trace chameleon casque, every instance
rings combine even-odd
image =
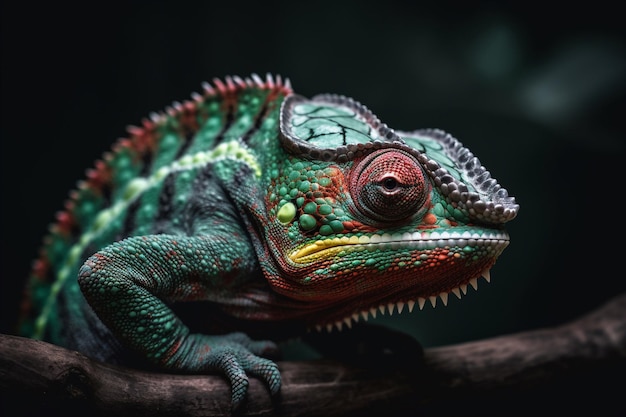
[[[438,297],[446,304],[449,292],[459,297],[482,276],[489,280],[489,271],[510,240],[502,225],[516,216],[519,207],[469,150],[448,133],[438,130],[394,131],[380,121],[368,108],[348,97],[326,94],[308,99],[293,93],[289,80],[276,76],[228,77],[203,86],[203,93],[143,120],[141,127],[133,127],[80,181],[51,227],[32,270],[23,307],[20,333],[81,351],[92,358],[115,363],[134,358],[168,371],[184,373],[224,373],[232,387],[232,404],[236,407],[245,399],[249,374],[261,378],[275,395],[281,387],[278,366],[266,356],[278,349],[273,340],[256,341],[237,329],[215,334],[194,331],[177,311],[177,306],[188,305],[197,321],[206,325],[221,316],[252,324],[269,323],[276,333],[284,327],[333,331],[380,313],[422,308],[428,299],[434,307]]]

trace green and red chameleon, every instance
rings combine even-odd
[[[459,296],[481,276],[489,280],[489,270],[510,240],[502,225],[515,217],[519,207],[472,153],[453,137],[439,130],[393,131],[362,104],[344,96],[322,95],[307,99],[293,93],[289,82],[269,75],[264,79],[254,75],[249,78],[229,77],[204,86],[204,91],[129,129],[129,138],[120,140],[78,185],[57,218],[34,265],[23,312],[22,333],[75,349],[93,358],[109,362],[144,361],[167,370],[184,373],[223,372],[231,383],[234,407],[244,400],[250,374],[264,379],[273,394],[281,389],[278,365],[263,357],[277,350],[273,341],[254,341],[243,333],[209,333],[193,330],[176,308],[185,304],[205,329],[226,316],[241,322],[270,323],[272,329],[340,329],[382,311],[409,310],[440,299],[446,304],[449,292]]]

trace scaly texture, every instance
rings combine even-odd
[[[271,323],[273,329],[340,328],[378,313],[409,310],[440,298],[445,305],[449,292],[459,296],[482,275],[489,280],[489,270],[510,240],[502,225],[516,216],[519,207],[472,153],[451,136],[439,130],[393,131],[363,105],[344,96],[322,95],[307,99],[292,93],[290,82],[268,75],[265,80],[255,75],[249,78],[230,77],[204,85],[204,92],[143,121],[142,127],[129,127],[129,138],[120,140],[77,186],[52,226],[34,266],[23,308],[22,333],[75,349],[97,359],[113,362],[149,363],[175,372],[222,372],[231,381],[233,407],[244,401],[249,374],[263,378],[273,394],[280,390],[280,375],[275,363],[265,357],[277,352],[273,341],[254,341],[242,332],[211,334],[194,330],[176,309],[182,302],[192,306],[194,318],[206,325],[225,315],[243,322]]]

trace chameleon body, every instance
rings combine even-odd
[[[502,225],[515,217],[519,207],[469,150],[453,137],[439,130],[393,131],[363,105],[348,97],[326,94],[307,99],[294,93],[288,80],[269,75],[264,79],[254,75],[248,78],[228,77],[203,86],[203,93],[145,119],[89,170],[59,213],[34,264],[23,309],[22,334],[70,347],[102,361],[119,362],[134,358],[170,371],[185,373],[223,372],[231,383],[233,405],[238,406],[245,397],[248,374],[263,378],[272,393],[280,391],[280,373],[275,363],[265,357],[276,351],[274,341],[255,341],[242,332],[213,334],[193,330],[176,310],[177,305],[192,306],[193,318],[210,325],[215,317],[231,317],[245,323],[271,323],[273,328],[338,329],[380,312],[409,309],[446,300],[450,292],[460,297],[481,275],[489,280],[489,270],[510,240]]]

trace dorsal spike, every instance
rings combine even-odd
[[[213,95],[217,94],[217,92],[211,84],[207,82],[203,82],[202,85],[202,87],[207,94],[209,95]]]
[[[251,74],[252,79],[256,84],[259,87],[263,87],[264,85],[264,83],[262,79],[258,74],[254,73]]]
[[[241,88],[246,88],[247,86],[246,82],[240,77],[238,76],[233,76],[232,78],[235,83]]]
[[[226,85],[229,91],[235,91],[237,87],[235,84],[235,83],[232,76],[227,76],[225,77]]]
[[[194,91],[194,92],[191,93],[191,97],[194,101],[199,102],[201,102],[203,98],[202,95]]]

